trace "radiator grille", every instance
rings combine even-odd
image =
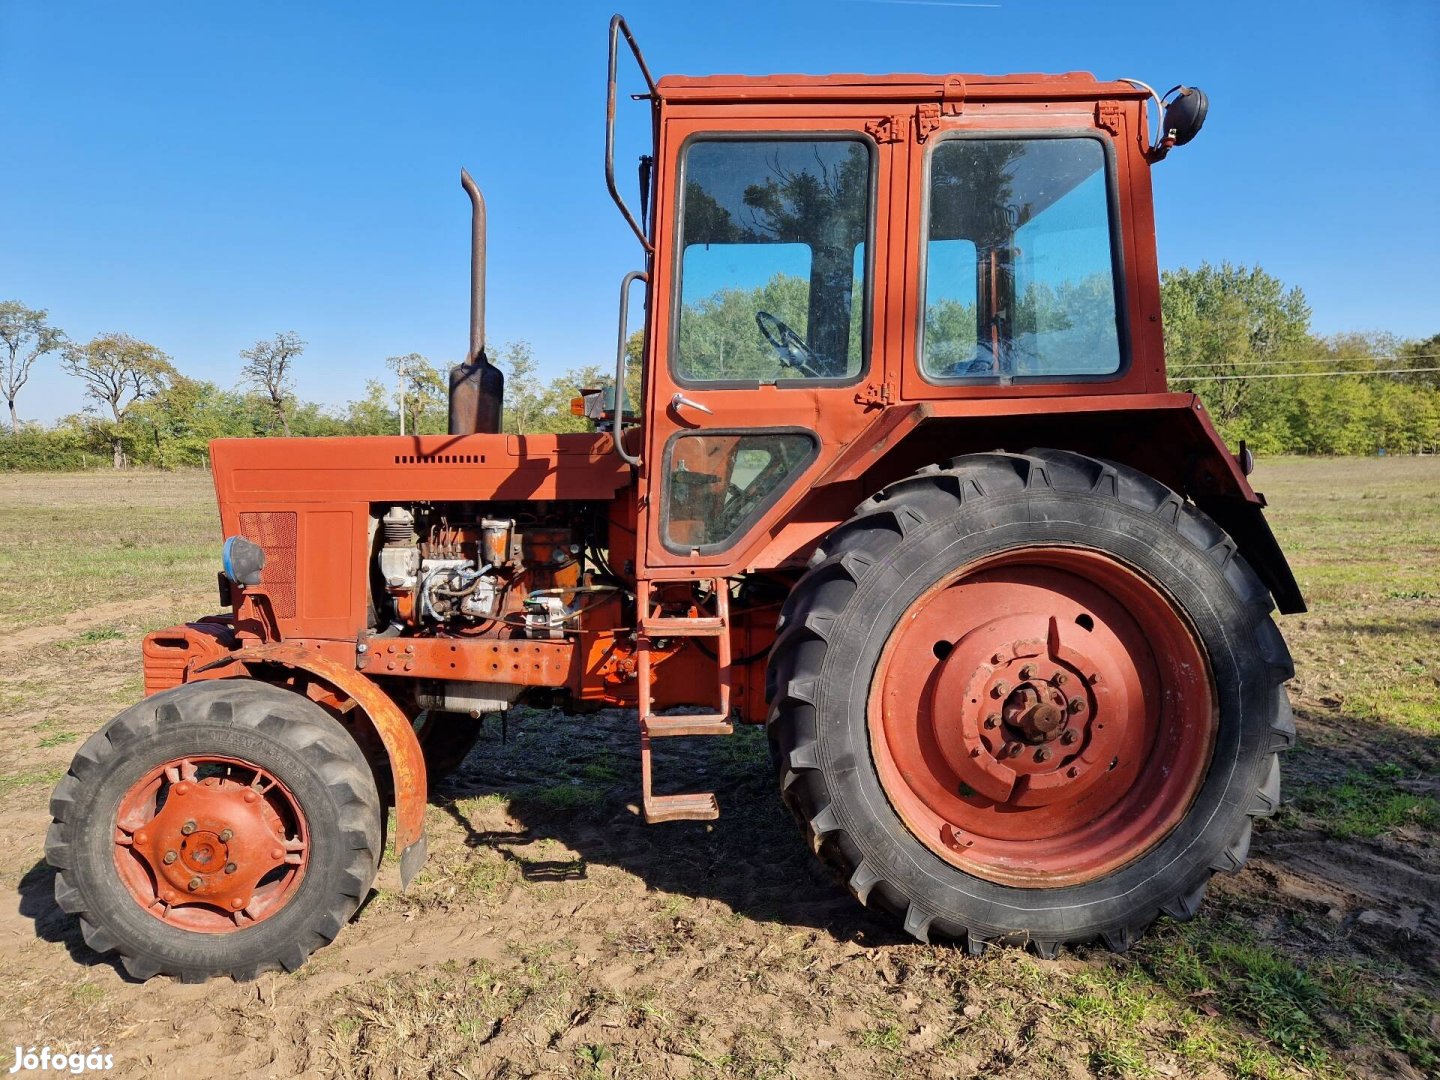
[[[293,512],[252,512],[239,514],[241,536],[264,548],[265,563],[262,575],[263,587],[271,599],[275,616],[281,618],[293,618],[296,612],[297,514]]]

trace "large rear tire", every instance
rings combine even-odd
[[[1283,684],[1294,670],[1273,619],[1271,596],[1219,527],[1165,486],[1134,470],[1067,452],[1034,449],[1023,455],[981,453],[929,468],[878,493],[825,540],[785,605],[769,668],[770,732],[783,794],[816,850],[862,903],[894,914],[914,937],[966,940],[977,953],[990,941],[1027,942],[1043,957],[1063,944],[1098,940],[1124,950],[1161,914],[1192,917],[1214,870],[1238,871],[1247,859],[1253,818],[1273,813],[1279,801],[1279,752],[1294,743],[1294,726]]]
[[[55,897],[61,909],[78,916],[85,942],[98,952],[117,952],[130,975],[141,980],[165,973],[193,983],[226,973],[241,981],[272,969],[296,970],[315,949],[334,939],[371,889],[381,849],[381,807],[373,777],[362,751],[340,723],[312,701],[284,689],[244,678],[191,683],[146,699],[117,716],[82,746],[52,796],[46,858],[56,870]]]

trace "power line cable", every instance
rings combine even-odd
[[[1350,370],[1319,372],[1257,373],[1233,375],[1178,375],[1172,374],[1171,378],[1188,381],[1231,381],[1238,380],[1362,376],[1387,375],[1403,375],[1433,372],[1440,372],[1440,366],[1435,367],[1411,368],[1359,371]]]

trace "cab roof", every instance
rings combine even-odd
[[[860,100],[917,101],[1009,100],[1014,101],[1084,100],[1148,97],[1147,92],[1126,82],[1098,80],[1087,71],[1058,74],[1027,73],[1000,75],[951,74],[895,74],[873,75],[855,73],[822,75],[785,74],[764,76],[732,75],[690,76],[664,76],[657,84],[662,99],[667,102],[855,101]]]

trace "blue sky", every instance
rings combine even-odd
[[[486,191],[490,213],[489,339],[529,339],[546,372],[611,359],[618,278],[640,262],[635,242],[606,197],[601,173],[605,28],[613,7],[582,3],[153,2],[0,0],[0,295],[46,309],[76,339],[120,329],[159,345],[189,374],[233,385],[243,346],[290,328],[310,342],[297,379],[302,397],[336,404],[360,395],[388,355],[418,350],[440,363],[459,358],[467,336],[467,204],[457,181],[463,163]],[[630,0],[623,7],[656,73],[871,71],[985,72],[1080,70],[1139,77],[1162,89],[1182,80],[1204,87],[1212,102],[1206,131],[1155,172],[1162,266],[1224,260],[1255,262],[1307,292],[1319,332],[1379,328],[1419,337],[1440,331],[1440,146],[1434,137],[1440,86],[1440,4],[1428,1],[1195,4],[1180,13],[1163,5],[1011,0],[967,7],[940,0],[730,0],[722,5]],[[51,368],[39,371],[19,401],[22,417],[46,420],[79,407],[79,387]],[[621,143],[621,177],[630,178],[639,141]],[[638,107],[622,118],[637,135],[645,117]]]

